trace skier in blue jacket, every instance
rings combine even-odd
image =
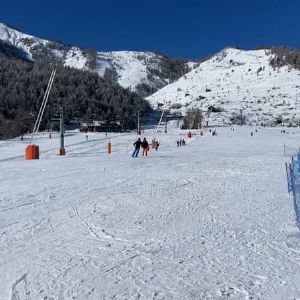
[[[135,147],[135,149],[132,155],[132,157],[137,157],[139,153],[140,148],[142,144],[141,140],[139,137],[138,140],[134,143],[133,144]]]

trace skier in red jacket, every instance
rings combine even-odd
[[[143,157],[145,155],[146,157],[149,150],[149,145],[147,140],[145,139],[147,138],[144,138],[141,145],[143,149],[142,154]]]

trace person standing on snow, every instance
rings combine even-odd
[[[132,155],[132,157],[137,157],[139,153],[140,148],[142,144],[141,140],[139,137],[138,140],[134,143],[133,144],[135,147],[135,149]]]
[[[145,155],[146,157],[149,150],[149,145],[147,140],[145,139],[147,138],[144,138],[141,144],[142,148],[143,148],[142,155],[143,156]]]

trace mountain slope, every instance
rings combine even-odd
[[[0,23],[0,40],[21,50],[26,54],[26,59],[36,60],[47,59],[59,62],[64,65],[82,70],[87,70],[95,72],[101,76],[105,75],[106,70],[110,71],[109,73],[112,79],[124,87],[139,92],[144,96],[148,95],[183,75],[190,70],[193,63],[178,59],[171,58],[163,55],[152,52],[118,51],[108,52],[102,52],[90,50],[75,46],[66,46],[61,42],[42,39],[26,34],[6,24]]]
[[[136,127],[136,117],[138,113],[142,116],[151,111],[149,103],[135,93],[123,88],[118,84],[107,79],[99,77],[96,73],[65,67],[58,65],[55,79],[43,117],[40,129],[50,128],[57,125],[57,120],[60,105],[62,104],[65,109],[65,118],[66,122],[74,120],[83,121],[100,120],[106,122],[119,122],[121,129],[131,129]],[[19,59],[9,53],[13,52],[19,54],[17,47],[3,48],[0,43],[0,140],[17,136],[32,130],[43,96],[45,93],[52,67],[47,63],[41,61],[33,62]]]
[[[261,124],[274,125],[282,122],[296,124],[300,121],[300,71],[289,66],[275,67],[271,66],[270,62],[274,61],[275,55],[271,50],[264,49],[253,51],[245,51],[229,48],[224,50],[198,66],[175,82],[163,88],[154,94],[147,98],[154,107],[161,103],[166,103],[166,106],[172,110],[179,110],[183,112],[189,108],[198,107],[205,111],[209,109],[218,110],[222,110],[222,112],[216,113],[211,113],[209,119],[212,123],[229,124],[240,122],[239,118],[241,111],[247,124]]]

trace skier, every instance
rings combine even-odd
[[[135,147],[135,149],[132,155],[132,157],[137,157],[139,153],[140,148],[142,143],[140,138],[138,138],[138,140],[134,143],[133,144]]]
[[[88,139],[88,134],[86,134],[86,142]]]
[[[142,152],[142,156],[143,156],[145,155],[146,157],[149,150],[149,145],[147,140],[145,139],[147,138],[144,138],[141,144],[142,148],[143,148]]]
[[[159,142],[157,141],[156,140],[155,147],[156,152],[157,151],[159,146]]]
[[[177,140],[177,147],[179,147],[179,140]]]
[[[184,139],[182,141],[182,146],[186,146],[186,143]]]

